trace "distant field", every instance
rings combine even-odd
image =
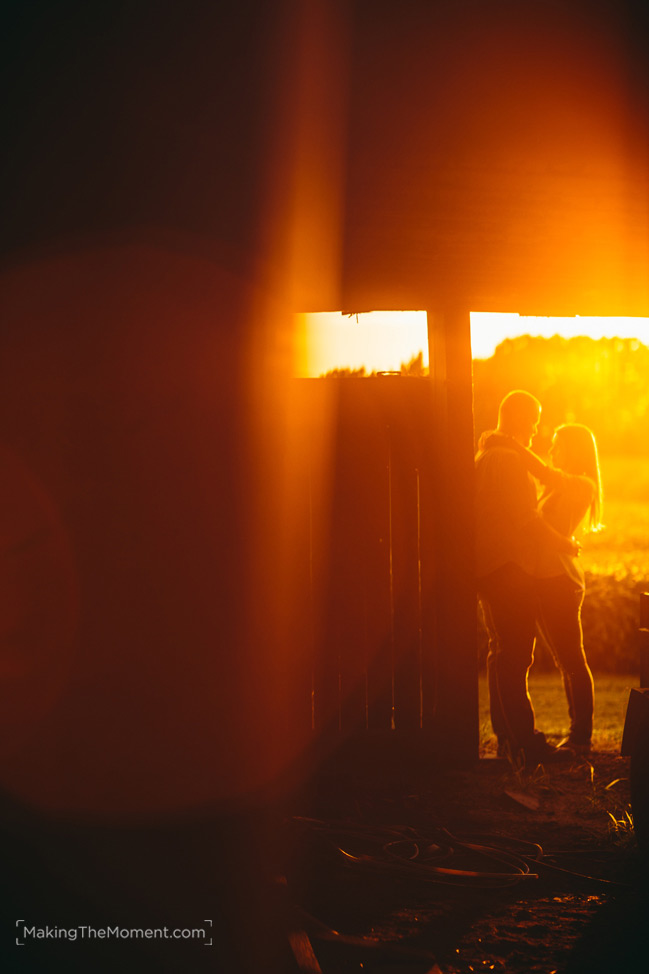
[[[602,457],[601,463],[604,492],[603,530],[597,534],[586,535],[583,539],[582,563],[587,574],[587,586],[583,612],[584,637],[587,655],[593,669],[608,672],[639,672],[637,637],[640,592],[649,590],[649,457]]]
[[[582,562],[585,570],[595,575],[611,576],[617,579],[631,579],[649,584],[649,455],[645,457],[601,457],[602,480],[604,489],[604,530],[596,535],[586,535],[583,540]]]

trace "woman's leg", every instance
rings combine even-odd
[[[581,610],[584,594],[566,574],[554,578],[538,580],[539,608],[538,619],[539,627],[549,646],[562,675],[567,698],[570,718],[570,743],[582,746],[589,746],[592,734],[594,699],[594,682],[584,651],[581,618]]]

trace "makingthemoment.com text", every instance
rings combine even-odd
[[[211,941],[211,928],[170,928],[166,926],[155,928],[133,928],[116,926],[96,927],[85,925],[69,927],[26,925],[24,921],[17,921],[18,934],[16,941],[20,946],[29,939],[40,940],[61,940],[74,941],[78,940],[113,939],[127,940],[134,939],[197,940]],[[205,921],[210,927],[212,921]]]

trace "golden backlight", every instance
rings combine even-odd
[[[336,369],[357,370],[364,367],[366,373],[398,370],[421,351],[424,366],[428,366],[427,314],[423,311],[376,311],[349,315],[338,312],[296,315],[297,343],[296,372],[299,377],[317,377]],[[471,312],[472,355],[474,359],[485,359],[492,356],[498,344],[506,339],[525,334],[537,337],[549,337],[556,335],[566,338],[585,336],[593,338],[635,338],[649,346],[649,318],[631,317],[557,317],[525,316],[513,313]]]

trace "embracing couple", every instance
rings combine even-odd
[[[518,390],[509,393],[500,404],[497,430],[482,437],[476,460],[476,582],[490,642],[487,662],[491,719],[498,742],[498,753],[531,766],[573,758],[590,752],[593,717],[593,679],[584,653],[581,614],[584,591],[584,576],[578,560],[580,545],[572,536],[583,521],[592,530],[600,525],[601,491],[597,447],[590,429],[573,423],[559,427],[555,432],[550,453],[552,465],[545,464],[529,448],[540,421],[541,405],[532,394]],[[542,633],[561,672],[567,697],[570,719],[570,736],[560,747],[553,747],[535,727],[535,716],[528,690],[528,673],[532,664],[537,627]],[[539,500],[535,480],[543,486]]]

